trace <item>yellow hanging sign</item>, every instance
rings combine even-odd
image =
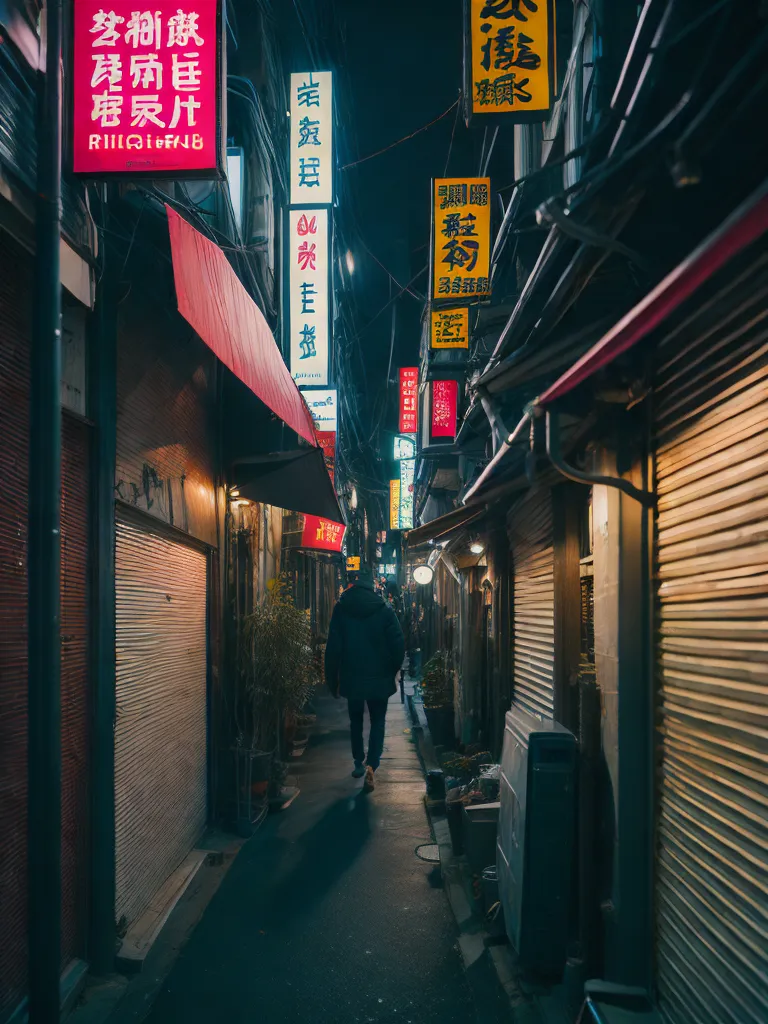
[[[453,309],[443,309],[433,310],[431,314],[431,349],[468,349],[469,343],[469,312],[468,307]]]
[[[400,493],[401,488],[400,479],[392,479],[390,482],[390,529],[395,530],[399,530]]]
[[[361,556],[348,556],[346,562],[346,568],[348,572],[352,572],[359,571],[361,567]]]
[[[478,296],[490,295],[491,220],[490,215],[490,178],[442,178],[433,180],[432,248],[432,299],[437,300],[454,300],[471,302]]]
[[[469,19],[465,65],[472,80],[467,83],[472,115],[504,114],[509,122],[543,122],[551,111],[554,95],[555,65],[555,24],[553,0],[468,0]]]

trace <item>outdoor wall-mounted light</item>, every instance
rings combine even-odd
[[[355,266],[354,258],[351,251],[347,251],[345,259],[347,270],[350,275],[354,274]]]
[[[484,545],[479,541],[475,541],[470,545],[470,549],[471,553],[475,555],[479,555],[483,553],[484,549]]]
[[[232,488],[229,493],[230,494],[230,498],[234,499],[239,497],[240,493],[239,489],[235,488]]]
[[[434,575],[434,572],[432,568],[426,565],[418,565],[413,571],[413,577],[416,583],[422,585],[427,585],[431,583]]]

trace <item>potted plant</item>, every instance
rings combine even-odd
[[[454,725],[453,682],[450,666],[450,656],[448,651],[439,650],[429,660],[425,666],[420,686],[427,720],[433,742],[436,746],[453,747],[455,743]]]
[[[251,749],[270,750],[270,764],[264,781],[272,780],[271,798],[280,797],[276,790],[283,785],[273,770],[272,760],[281,761],[290,754],[290,747],[296,727],[296,717],[301,713],[317,681],[311,642],[310,624],[306,613],[296,607],[292,599],[288,581],[280,576],[270,587],[267,593],[242,620],[239,650],[242,700],[238,728],[242,746],[249,745]]]

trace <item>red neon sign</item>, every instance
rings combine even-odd
[[[336,431],[322,431],[316,430],[316,437],[319,445],[323,451],[324,462],[333,483],[335,474],[335,455]]]
[[[416,433],[418,420],[417,408],[418,394],[418,367],[400,368],[399,375],[400,390],[399,395],[399,433]]]
[[[431,437],[445,437],[454,438],[456,434],[457,406],[458,402],[458,383],[454,380],[434,380],[432,384]]]
[[[341,552],[345,529],[345,525],[312,515],[305,515],[301,543],[301,547],[316,550],[323,550],[337,552]]]
[[[158,176],[173,173],[181,177],[191,174],[216,173],[220,160],[219,101],[219,0],[155,0],[151,10],[138,10],[134,0],[74,0],[73,127],[73,171],[96,176],[110,174]]]

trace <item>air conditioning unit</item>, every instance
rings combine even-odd
[[[572,733],[554,721],[539,718],[514,707],[506,716],[500,785],[500,810],[497,846],[497,868],[500,894],[508,937],[518,956],[521,966],[540,975],[560,977],[565,963],[575,850],[576,778],[576,740]]]

